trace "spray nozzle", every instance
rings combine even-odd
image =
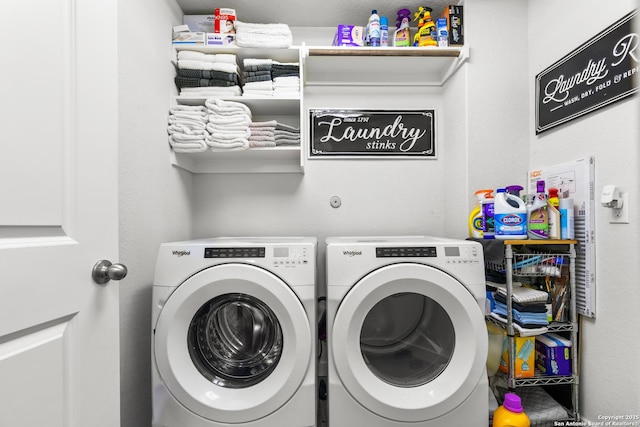
[[[425,9],[425,7],[421,6],[418,9],[418,11],[414,13],[414,21],[417,20],[422,19],[423,13]]]

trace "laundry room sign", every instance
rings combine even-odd
[[[638,81],[640,74],[640,38],[638,33],[633,31],[632,22],[637,13],[633,11],[616,22],[537,75],[536,80],[536,134],[540,133],[625,98],[638,92]]]
[[[310,109],[310,158],[344,157],[425,158],[436,159],[435,130],[435,110],[410,110],[406,111],[386,110],[317,109]]]

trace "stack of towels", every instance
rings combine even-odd
[[[232,101],[227,101],[215,98],[210,98],[205,101],[205,105],[208,112],[208,122],[205,127],[209,134],[206,138],[206,144],[213,149],[220,148],[226,149],[237,148],[247,149],[250,145],[249,140],[251,133],[249,126],[252,121],[252,115],[250,110],[245,104]]]
[[[271,72],[273,81],[274,96],[299,96],[300,90],[299,63],[282,63],[274,61]]]
[[[207,54],[200,52],[183,50],[178,52],[177,76],[175,78],[175,83],[180,92],[180,96],[194,96],[198,97],[215,96],[238,96],[242,94],[241,83],[241,76],[238,70],[236,54]]]
[[[273,60],[268,58],[263,59],[257,58],[245,58],[243,61],[243,78],[244,84],[243,88],[244,96],[273,96],[273,89],[272,70]]]
[[[300,134],[299,129],[276,121],[275,119],[270,121],[252,122],[249,126],[250,130],[249,143],[249,147],[273,147],[285,145],[300,145]]]
[[[196,153],[205,151],[209,148],[206,141],[209,134],[206,128],[208,122],[209,114],[208,110],[203,106],[198,106],[176,105],[170,109],[170,114],[168,120],[168,124],[169,142],[175,152],[182,153]]]
[[[236,45],[240,47],[251,48],[287,48],[291,47],[293,40],[292,34],[287,24],[260,24],[240,22],[235,20],[236,36]]]

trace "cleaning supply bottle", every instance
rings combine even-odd
[[[494,221],[494,199],[492,193],[485,193],[485,197],[481,203],[482,216],[483,230],[483,239],[494,239],[495,224]]]
[[[506,393],[503,404],[496,409],[493,414],[493,427],[530,427],[531,423],[527,415],[524,413],[520,397],[514,393]]]
[[[518,197],[508,193],[503,187],[497,190],[494,203],[495,239],[527,239],[527,208],[523,200]]]
[[[367,37],[369,46],[380,46],[380,35],[381,30],[380,23],[380,18],[378,14],[376,9],[373,9],[367,25]]]
[[[491,194],[493,190],[489,189],[475,191],[474,195],[477,199],[477,203],[470,213],[468,221],[469,231],[469,237],[476,238],[483,238],[483,224],[481,204],[486,194]]]
[[[540,180],[536,182],[537,193],[533,196],[531,204],[528,208],[527,215],[527,232],[530,239],[548,239],[548,213],[546,196],[545,191],[545,181]]]
[[[520,193],[523,189],[523,187],[519,185],[512,185],[505,187],[507,193],[515,196],[523,200],[520,195]],[[518,207],[519,205],[518,203],[510,199],[507,199],[507,201],[510,205],[514,207]]]
[[[559,201],[559,207],[561,227],[561,239],[575,239],[574,226],[574,215],[573,198],[560,198]]]
[[[437,46],[437,33],[436,26],[431,16],[432,9],[428,7],[423,7],[421,6],[414,16],[416,20],[419,19],[418,29],[416,34],[414,37],[414,45],[420,47]]]
[[[385,16],[381,16],[380,19],[380,46],[383,47],[388,47],[388,18]]]
[[[549,188],[549,197],[547,201],[548,219],[548,235],[549,239],[561,239],[561,224],[559,208],[558,188]]]
[[[409,25],[410,17],[410,9],[401,9],[397,11],[396,30],[394,33],[393,46],[398,47],[407,47],[411,46],[410,23]]]

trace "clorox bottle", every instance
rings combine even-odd
[[[530,427],[531,423],[527,415],[523,411],[521,400],[519,396],[513,393],[506,393],[503,404],[494,411],[493,418],[493,427]]]
[[[527,239],[527,208],[525,202],[517,196],[507,193],[506,189],[500,187],[497,191],[494,201],[494,223],[495,225],[494,238],[503,240],[510,239]]]

